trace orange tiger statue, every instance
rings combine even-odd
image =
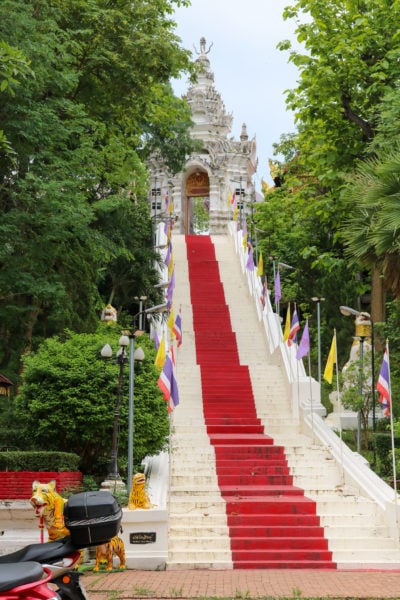
[[[109,542],[96,547],[96,562],[93,571],[99,571],[102,567],[102,563],[106,562],[106,570],[109,571],[113,570],[113,557],[116,556],[119,558],[119,570],[124,570],[126,567],[124,542],[119,536],[115,536]]]
[[[144,473],[138,473],[134,475],[132,481],[132,485],[129,497],[128,509],[132,510],[139,509],[149,509],[155,506],[151,503],[148,495],[145,488],[146,486],[146,481]]]
[[[36,517],[43,519],[43,523],[47,530],[49,540],[52,541],[69,535],[69,531],[66,527],[64,521],[64,504],[67,501],[56,492],[56,482],[53,480],[46,484],[43,484],[36,480],[32,483],[32,495],[30,499],[31,504],[35,510]]]

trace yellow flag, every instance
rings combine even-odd
[[[169,279],[171,278],[174,267],[174,261],[173,254],[171,251],[170,257],[170,261],[168,267],[168,273]]]
[[[331,384],[333,376],[333,368],[336,361],[336,333],[335,331],[332,341],[330,350],[325,368],[323,376],[324,379]]]
[[[236,205],[234,209],[233,218],[234,221],[237,221],[238,217],[238,206]]]
[[[286,319],[283,337],[283,341],[287,341],[289,337],[291,325],[290,305],[290,303],[288,303]]]
[[[230,190],[229,189],[227,200],[227,207],[229,208],[232,202],[232,194]]]
[[[167,323],[168,326],[170,331],[171,338],[175,337],[174,336],[173,328],[174,324],[174,312],[172,307],[171,307]]]
[[[244,233],[243,235],[243,239],[242,241],[243,245],[243,249],[246,250],[247,248],[247,233]]]
[[[154,363],[154,364],[160,368],[163,368],[165,361],[165,351],[164,334],[161,339]]]
[[[260,252],[258,264],[257,269],[257,275],[261,277],[263,274],[264,267],[263,266],[263,260],[262,253]]]

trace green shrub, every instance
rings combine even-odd
[[[77,454],[64,452],[26,451],[6,451],[0,453],[0,471],[43,471],[47,472],[52,471],[56,472],[69,471],[78,471],[80,458]]]
[[[393,473],[392,446],[391,435],[390,433],[376,433],[374,436],[374,443],[377,461],[377,472],[382,477],[391,477]],[[394,442],[395,448],[400,448],[400,437],[395,437]]]

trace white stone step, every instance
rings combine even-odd
[[[334,551],[333,556],[333,560],[338,563],[338,565],[350,568],[359,568],[364,569],[369,567],[371,569],[375,568],[384,569],[400,569],[400,554],[398,550],[393,551],[388,549],[382,550],[376,549],[376,550],[368,548],[364,550],[361,548],[354,550],[342,550]]]
[[[204,535],[192,535],[188,532],[187,537],[181,536],[170,536],[170,541],[176,541],[177,547],[172,552],[172,553],[193,552],[206,552],[211,550],[214,552],[224,552],[222,553],[230,552],[230,543],[228,531],[226,531],[224,536],[216,535],[211,531],[204,531]]]
[[[203,474],[198,473],[196,469],[192,469],[192,474],[186,473],[183,475],[178,475],[172,474],[170,483],[171,489],[175,492],[179,492],[179,489],[196,489],[203,485],[203,489],[214,489],[219,490],[217,477],[214,471]]]
[[[358,536],[362,535],[365,531],[370,531],[371,527],[382,534],[386,534],[382,537],[390,537],[383,519],[376,517],[372,520],[370,517],[366,518],[365,515],[353,515],[350,511],[347,515],[342,512],[334,514],[331,513],[321,514],[317,511],[320,518],[320,523],[329,534],[329,537],[336,537],[340,535],[344,528],[350,530],[354,528],[358,530]]]
[[[168,561],[169,564],[174,563],[186,564],[189,568],[217,568],[218,565],[221,568],[228,568],[224,565],[231,563],[231,554],[229,540],[226,548],[222,548],[220,549],[212,546],[213,542],[215,543],[215,539],[211,539],[209,548],[191,550],[188,548],[181,550],[174,550],[169,552]],[[188,566],[190,565],[196,565],[193,567]]]
[[[378,541],[375,537],[360,537],[359,534],[351,540],[347,537],[329,538],[329,550],[337,552],[348,552],[350,547],[358,553],[361,550],[365,552],[368,551],[375,557],[383,550],[389,550],[387,549],[395,550],[395,544],[393,539],[381,537]],[[398,550],[396,550],[397,554]]]
[[[194,500],[198,497],[202,497],[208,493],[218,493],[219,489],[218,485],[216,481],[208,481],[204,483],[199,481],[198,486],[191,482],[186,486],[184,485],[171,485],[170,488],[172,494],[176,497],[180,496],[182,499],[190,495]]]
[[[208,496],[200,495],[192,499],[185,496],[180,496],[172,495],[170,499],[170,512],[180,514],[183,520],[186,514],[194,513],[203,514],[225,514],[225,501],[221,498],[213,497],[212,495]]]
[[[179,536],[181,530],[190,531],[197,529],[202,531],[213,530],[219,531],[227,528],[227,518],[225,513],[192,513],[185,515],[185,520],[183,525],[182,515],[173,513],[171,513],[169,519],[169,524],[171,531],[171,537]]]
[[[347,519],[343,518],[343,523],[338,522],[337,516],[334,519],[336,524],[334,526],[325,524],[325,518],[321,519],[321,526],[323,524],[325,536],[330,540],[334,540],[338,539],[347,541],[348,540],[354,541],[353,540],[360,536],[360,527],[354,524],[354,519],[351,517]],[[387,538],[387,531],[385,525],[369,525],[364,523],[362,527],[362,531],[363,537],[359,539],[372,539],[376,545],[378,538],[389,539],[393,542],[392,538]]]
[[[365,519],[371,519],[376,517],[376,505],[367,499],[361,499],[356,497],[344,498],[340,496],[336,497],[332,494],[323,494],[318,500],[317,513],[321,516],[331,516],[338,515],[342,516],[347,515],[352,515],[354,519],[361,516]]]
[[[229,559],[223,560],[216,560],[212,562],[200,560],[205,557],[201,557],[196,555],[190,560],[185,560],[185,557],[180,557],[175,561],[169,558],[166,566],[166,570],[177,571],[181,570],[185,571],[197,569],[210,570],[233,570],[233,562]],[[228,557],[230,558],[230,552]]]
[[[176,540],[178,545],[182,539],[184,542],[186,538],[193,538],[198,539],[203,538],[211,539],[209,538],[218,539],[223,538],[224,540],[229,539],[229,529],[226,524],[225,525],[215,526],[217,525],[211,526],[212,525],[204,526],[180,527],[179,525],[174,525],[173,532],[173,536],[170,536],[170,540]]]

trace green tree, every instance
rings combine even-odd
[[[330,185],[338,181],[342,172],[347,172],[357,158],[365,156],[368,151],[367,146],[376,133],[381,103],[386,94],[398,84],[400,75],[399,47],[399,34],[400,14],[398,1],[370,0],[344,2],[340,0],[299,0],[284,10],[284,19],[294,18],[297,23],[296,33],[298,41],[304,45],[304,51],[291,50],[289,60],[299,68],[298,86],[287,94],[287,107],[294,111],[296,120],[300,124],[298,145],[300,152],[306,155],[310,171],[316,174],[323,183]],[[290,43],[286,41],[279,44],[282,51],[291,49]]]
[[[47,448],[62,451],[73,451],[81,457],[81,468],[84,473],[106,475],[110,456],[114,415],[114,406],[117,392],[119,367],[113,360],[105,362],[100,353],[103,346],[108,342],[116,352],[121,331],[117,325],[101,325],[95,334],[76,334],[66,331],[63,337],[47,339],[36,352],[25,355],[23,383],[15,400],[15,416],[22,426],[21,438],[24,442],[24,449],[28,439],[33,449]],[[157,454],[166,447],[169,425],[167,406],[157,385],[159,373],[154,364],[155,353],[150,340],[144,335],[139,339],[146,356],[142,364],[135,363],[134,412],[134,464],[138,466],[147,454]],[[119,461],[121,475],[125,472],[127,460],[128,398],[128,370],[126,366],[120,416]]]
[[[335,327],[337,329],[339,360],[342,365],[347,359],[348,340],[353,334],[353,324],[340,315],[339,305],[354,305],[356,299],[368,290],[368,283],[355,277],[355,269],[350,267],[337,240],[331,229],[328,210],[324,210],[324,202],[317,202],[318,192],[318,182],[313,186],[309,183],[303,188],[300,183],[298,189],[289,189],[289,183],[267,194],[265,202],[256,206],[254,214],[256,223],[258,248],[262,252],[269,287],[273,298],[273,261],[276,269],[279,261],[288,264],[294,269],[281,269],[281,318],[285,318],[288,303],[297,304],[297,311],[302,324],[308,316],[311,338],[317,340],[317,308],[311,297],[323,297],[324,301],[320,302],[322,363],[327,357]],[[311,344],[311,354],[313,375],[317,377],[317,343]],[[333,202],[329,196],[325,196],[326,203]]]
[[[363,443],[364,449],[368,450],[369,440],[369,418],[372,407],[373,390],[372,389],[372,374],[371,351],[370,347],[363,347],[362,364],[361,363],[361,357],[356,361],[348,363],[343,371],[343,384],[341,396],[341,402],[344,407],[352,410],[358,413],[361,420],[361,426],[363,437]]]
[[[169,79],[192,69],[189,52],[180,47],[171,16],[174,5],[186,4],[186,0],[139,0],[134,3],[124,0],[112,3],[81,0],[4,0],[0,5],[0,40],[17,46],[29,62],[33,75],[18,86],[9,85],[4,89],[0,106],[0,124],[14,153],[12,157],[2,157],[0,177],[0,208],[2,216],[0,227],[0,366],[14,379],[19,370],[19,357],[44,338],[69,328],[76,331],[94,331],[102,304],[113,297],[119,309],[129,309],[129,297],[157,281],[153,266],[157,258],[151,243],[151,225],[145,200],[147,193],[146,157],[157,150],[174,171],[189,151],[187,131],[190,123],[187,105],[173,96]]]
[[[344,191],[343,197],[348,208],[348,217],[342,226],[342,234],[346,249],[347,256],[352,262],[373,270],[378,278],[383,278],[384,288],[392,293],[393,297],[400,299],[400,282],[399,223],[398,199],[400,194],[399,174],[400,170],[400,153],[395,148],[386,153],[381,152],[380,157],[360,163]],[[380,303],[383,308],[377,314],[384,314],[384,296],[375,299],[375,306]],[[375,287],[380,290],[380,285]]]
[[[11,95],[14,95],[14,88],[20,85],[20,80],[29,75],[31,76],[32,72],[29,67],[29,64],[22,52],[18,49],[0,40],[0,92],[4,93],[7,89]],[[0,167],[5,159],[12,161],[13,155],[12,148],[3,131],[0,129]]]
[[[376,299],[382,297],[381,280],[374,271],[368,273],[366,265],[350,263],[344,252],[340,229],[349,212],[349,206],[341,194],[357,162],[374,152],[372,144],[375,138],[389,126],[389,117],[382,119],[383,111],[389,112],[391,94],[397,89],[400,73],[398,34],[400,14],[398,1],[389,3],[385,0],[366,0],[362,2],[343,2],[339,0],[298,0],[284,10],[284,18],[295,20],[297,40],[301,45],[300,49],[294,49],[289,41],[281,41],[279,48],[290,53],[288,58],[299,69],[298,86],[287,92],[287,107],[294,112],[297,129],[296,135],[283,137],[275,149],[276,155],[283,155],[283,161],[275,161],[275,181],[280,190],[281,214],[287,216],[286,222],[274,211],[283,228],[278,230],[283,241],[276,240],[277,248],[270,244],[269,254],[281,254],[280,247],[287,254],[289,248],[293,247],[292,266],[302,265],[301,275],[308,281],[308,290],[318,288],[318,294],[328,298],[337,292],[336,307],[342,302],[351,306],[358,302],[361,295],[372,288],[373,307],[371,312],[376,320],[382,320],[382,303],[377,304]],[[262,207],[260,221],[260,230],[269,228],[265,216],[270,209]],[[266,198],[270,204],[271,194]]]

